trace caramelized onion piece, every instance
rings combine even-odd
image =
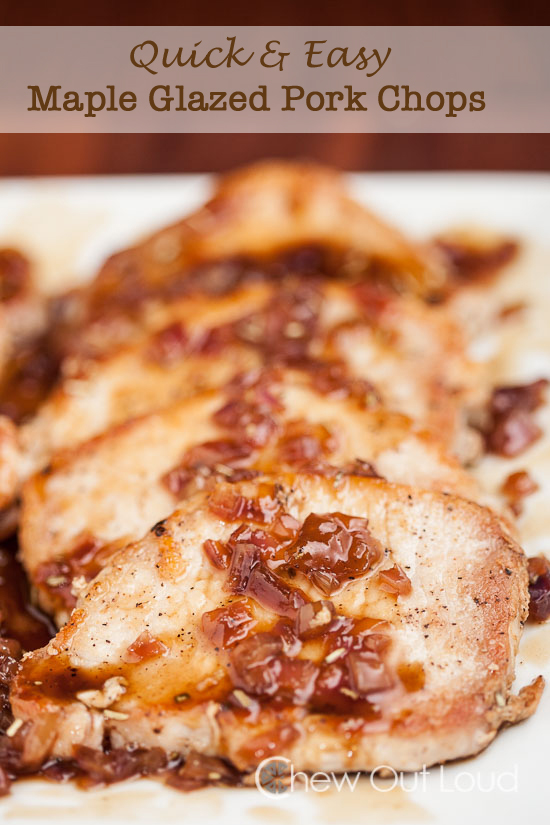
[[[227,569],[230,562],[230,553],[228,547],[219,541],[206,540],[203,545],[204,552],[207,558],[213,567],[220,570]]]
[[[263,561],[276,558],[281,555],[281,543],[273,533],[271,526],[269,532],[264,529],[256,528],[246,524],[242,524],[232,533],[227,543],[228,551],[232,551],[242,544],[248,545],[257,550]]]
[[[237,340],[233,324],[226,324],[211,328],[201,334],[199,341],[195,342],[193,349],[196,353],[203,355],[216,354],[220,354],[226,348],[234,344]]]
[[[202,627],[203,631],[213,645],[223,648],[228,648],[245,638],[256,623],[249,604],[245,599],[220,608],[204,613],[202,617]]]
[[[298,570],[328,594],[351,578],[366,574],[382,556],[382,548],[370,533],[366,519],[337,513],[308,515],[301,528],[294,518],[280,511],[269,526],[258,528],[244,523],[235,529],[225,544],[210,542],[205,546],[220,568],[230,558],[226,587],[233,592],[247,597],[281,617],[270,632],[251,633],[255,620],[249,603],[244,600],[204,614],[203,629],[213,644],[229,651],[230,675],[234,689],[228,704],[254,713],[262,700],[305,706],[323,712],[349,713],[350,702],[356,711],[367,718],[375,718],[379,713],[368,696],[390,689],[396,683],[383,661],[390,642],[387,621],[367,617],[356,619],[336,614],[333,603],[327,599],[310,602],[303,592],[287,582]],[[403,571],[396,566],[387,572],[386,585],[391,592],[404,593],[411,584]],[[308,652],[307,642],[317,639],[316,651],[324,656],[320,663],[299,654]]]
[[[272,634],[260,633],[239,643],[230,654],[231,672],[234,685],[253,695],[268,697],[276,696],[283,701],[301,705],[307,704],[313,693],[318,672],[317,666],[311,660],[291,658],[285,654],[282,640]]]
[[[289,421],[277,444],[277,451],[282,462],[303,470],[322,460],[335,450],[337,445],[335,438],[325,426],[319,423],[311,424],[303,420]]]
[[[383,315],[396,300],[396,293],[388,287],[380,282],[368,281],[363,281],[355,286],[353,290],[355,297],[363,312],[364,316],[369,323],[374,324],[379,324]]]
[[[299,608],[306,604],[307,598],[301,590],[288,584],[263,564],[253,568],[246,592],[265,608],[274,612],[278,615],[293,618]]]
[[[298,705],[307,705],[314,693],[315,685],[320,669],[309,659],[290,658],[285,656],[282,660],[282,667],[280,675],[277,695],[282,701]]]
[[[283,650],[286,655],[292,657],[298,655],[298,654],[302,648],[302,643],[296,633],[295,621],[284,618],[277,622],[272,631],[273,634],[280,637],[283,643]]]
[[[368,408],[377,406],[381,401],[380,396],[373,384],[365,380],[351,377],[347,368],[343,362],[337,361],[310,363],[307,368],[311,376],[311,381],[313,388],[322,394],[339,398],[353,398],[363,406]]]
[[[490,422],[485,434],[487,450],[505,457],[512,457],[521,453],[540,437],[541,431],[532,416],[533,412],[544,403],[545,390],[549,383],[545,378],[527,385],[507,386],[495,389],[490,400],[489,407]]]
[[[261,332],[256,341],[261,349],[264,358],[268,363],[294,365],[307,360],[310,346],[317,332],[321,296],[316,285],[310,281],[289,279],[262,313],[257,313],[254,317],[255,325]]]
[[[522,500],[535,492],[539,489],[539,485],[534,481],[527,471],[518,471],[511,474],[506,478],[501,487],[501,493],[506,499],[513,512],[518,516],[522,511]]]
[[[191,448],[186,454],[182,463],[186,466],[193,468],[197,468],[203,466],[215,467],[216,464],[227,464],[233,466],[238,466],[243,462],[249,459],[253,451],[250,445],[241,442],[235,439],[222,439],[202,443]]]
[[[169,491],[178,498],[187,496],[199,490],[204,489],[211,480],[222,479],[233,482],[250,478],[255,475],[254,471],[250,471],[244,466],[251,462],[253,450],[250,445],[231,439],[225,439],[206,442],[196,445],[188,450],[178,465],[163,476],[162,481]]]
[[[219,426],[239,434],[239,438],[245,441],[253,447],[261,447],[266,445],[276,429],[276,424],[270,411],[264,411],[258,405],[242,400],[231,400],[214,415],[213,420]]]
[[[181,322],[175,322],[155,333],[151,341],[148,354],[149,360],[164,366],[171,364],[179,360],[189,352],[190,346],[189,336]]]
[[[512,261],[516,257],[519,247],[516,241],[510,240],[501,240],[490,244],[476,245],[472,240],[470,243],[451,238],[441,238],[436,241],[437,247],[447,259],[451,272],[452,277],[460,284],[467,284],[489,277]]]
[[[288,565],[306,575],[318,589],[326,595],[330,595],[340,589],[344,583],[350,580],[365,576],[382,556],[382,549],[379,543],[369,532],[367,519],[349,516],[339,513],[311,514],[306,518],[296,541],[288,551]]]
[[[342,468],[346,475],[353,475],[362,477],[377,478],[383,478],[377,471],[374,465],[361,459],[356,459],[353,461],[346,465]]]
[[[251,543],[240,541],[234,544],[227,582],[228,589],[239,594],[247,594],[256,600],[259,604],[281,616],[295,617],[296,611],[308,601],[302,591],[291,586],[262,562],[258,547]]]
[[[391,594],[396,596],[407,595],[411,592],[412,588],[411,582],[404,570],[399,565],[395,564],[391,568],[380,571],[378,575],[378,582],[380,589]]]
[[[390,645],[390,639],[387,634],[389,623],[366,617],[361,619],[355,619],[338,615],[330,629],[330,634],[327,640],[328,659],[333,661],[351,650],[372,652],[378,655],[383,654]],[[337,651],[341,656],[335,656]]]
[[[160,748],[145,749],[128,747],[113,749],[106,752],[97,750],[84,746],[78,746],[75,752],[74,759],[78,767],[92,782],[110,784],[136,776],[153,775],[164,769],[167,765],[166,753]]]
[[[235,593],[240,594],[246,593],[250,582],[250,578],[253,570],[260,562],[260,558],[258,550],[254,545],[246,542],[238,542],[233,548],[227,580],[227,585],[228,589]]]
[[[497,388],[493,391],[490,404],[491,411],[496,415],[500,415],[519,410],[524,410],[528,412],[532,412],[537,409],[544,403],[545,397],[545,391],[549,383],[547,379],[540,379],[529,384],[523,385],[505,386]]]
[[[281,656],[283,652],[283,642],[280,638],[268,633],[258,633],[238,643],[233,649],[230,654],[231,674],[234,685],[254,695],[273,696],[278,689],[281,670]]]
[[[550,562],[544,555],[536,557],[528,558],[529,586],[530,602],[529,617],[535,621],[542,622],[550,618]]]
[[[395,684],[389,672],[380,658],[375,652],[367,651],[351,651],[347,656],[347,662],[352,690],[355,690],[359,696],[367,696],[371,693],[381,692],[390,689]]]
[[[528,412],[520,409],[498,417],[495,421],[487,437],[487,443],[489,451],[505,457],[514,457],[522,453],[530,446],[539,439],[542,433],[540,429]]]
[[[153,658],[166,655],[170,650],[163,642],[151,635],[149,631],[145,629],[127,649],[123,657],[125,662],[135,664]]]
[[[214,424],[229,431],[232,437],[242,444],[252,448],[265,446],[277,429],[274,413],[282,408],[272,390],[276,377],[276,371],[269,369],[253,371],[239,375],[227,384],[228,401],[212,416]]]
[[[270,526],[270,534],[279,542],[279,546],[283,546],[296,538],[300,528],[300,523],[294,517],[287,513],[281,511],[274,519]]]
[[[319,711],[334,713],[348,713],[359,698],[358,694],[351,688],[348,670],[345,662],[340,661],[332,663],[323,663],[320,668],[320,672],[317,679],[315,693],[312,699],[313,708]]]
[[[325,600],[304,604],[298,611],[296,616],[295,625],[296,634],[299,638],[304,640],[314,638],[324,634],[329,628],[333,621],[335,611],[332,602]]]
[[[92,579],[101,569],[103,565],[101,551],[107,549],[100,540],[92,536],[85,536],[79,541],[70,554],[61,559],[43,563],[37,568],[35,579],[37,583],[47,587],[51,595],[55,595],[64,605],[70,608],[74,607],[76,603],[76,597],[73,591],[72,583],[75,577],[83,576],[87,582]]]
[[[367,694],[360,694],[358,688],[359,680],[366,677],[366,668],[362,671],[359,663],[352,660],[347,655],[335,661],[326,660],[321,666],[314,693],[311,700],[311,706],[315,711],[343,714],[355,713],[359,715],[365,720],[376,718],[380,716],[380,709],[369,701],[369,695],[381,692],[387,688],[381,686],[374,690],[374,679],[365,680],[365,685],[368,689]],[[384,683],[390,680],[383,669]],[[354,683],[352,675],[357,672],[358,681]],[[379,661],[374,656],[372,658],[373,663]],[[378,682],[382,681],[377,673]]]
[[[210,510],[224,521],[249,521],[264,524],[270,524],[281,512],[281,507],[274,495],[274,489],[272,485],[262,484],[258,495],[253,499],[241,495],[226,488],[213,490],[209,498],[208,505]]]
[[[233,492],[226,489],[220,490],[215,489],[210,496],[208,503],[209,509],[216,515],[225,521],[235,521],[242,518],[246,518],[252,508],[252,502],[241,495]]]
[[[240,784],[240,776],[234,768],[221,759],[192,751],[188,755],[183,767],[170,774],[167,780],[167,784],[180,790],[187,791],[196,790],[209,785],[227,785],[232,786]]]

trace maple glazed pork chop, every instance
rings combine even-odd
[[[259,478],[196,494],[142,539],[118,552],[80,595],[69,622],[46,647],[26,656],[12,686],[11,701],[17,728],[11,740],[22,769],[34,768],[53,757],[76,761],[104,748],[160,749],[173,757],[194,752],[227,760],[242,771],[249,771],[272,753],[290,758],[296,770],[371,770],[382,763],[402,771],[474,754],[490,743],[501,725],[523,719],[536,709],[541,679],[514,696],[511,692],[516,651],[528,601],[525,557],[489,510],[460,498],[368,478],[343,477],[340,483],[317,476],[280,474],[277,479]]]
[[[170,316],[168,325],[142,335],[137,341],[112,354],[84,362],[77,374],[65,377],[30,422],[20,430],[21,457],[19,475],[22,480],[45,465],[56,452],[75,445],[129,419],[157,409],[206,388],[221,386],[237,373],[262,365],[287,365],[312,370],[329,361],[336,372],[370,382],[374,395],[389,409],[410,415],[422,425],[437,431],[452,449],[459,445],[464,425],[463,411],[478,384],[477,372],[464,355],[460,333],[442,312],[411,296],[402,296],[384,286],[368,284],[350,286],[290,278],[280,283],[248,286],[220,299],[183,299],[162,312],[163,322]],[[356,335],[360,335],[361,357],[357,357]]]
[[[64,356],[64,369],[78,374],[84,363],[141,341],[145,335],[178,320],[186,320],[204,311],[192,301],[205,297],[213,301],[213,313],[224,295],[239,313],[237,297],[245,294],[244,287],[262,283],[279,285],[290,274],[301,280],[310,277],[355,283],[376,279],[420,295],[431,294],[445,280],[445,259],[434,248],[411,241],[350,198],[339,174],[313,165],[265,163],[222,178],[210,202],[190,216],[110,258],[90,284],[57,299],[55,310],[55,346]]]
[[[154,523],[171,513],[177,502],[200,490],[224,480],[236,481],[261,472],[277,474],[286,468],[330,475],[338,483],[342,473],[384,477],[390,481],[453,492],[475,500],[483,498],[474,480],[430,433],[415,426],[411,419],[378,406],[367,407],[369,386],[356,380],[337,385],[334,374],[325,369],[310,373],[284,369],[249,372],[216,391],[207,392],[115,428],[55,460],[51,467],[31,478],[23,488],[20,525],[20,553],[44,609],[56,613],[61,624],[75,601],[75,586],[96,574],[117,547],[140,537]]]
[[[92,354],[112,350],[140,334],[149,321],[150,309],[183,296],[206,294],[212,297],[228,294],[253,280],[277,280],[289,270],[302,275],[315,274],[348,280],[382,279],[420,295],[431,294],[444,284],[447,261],[434,246],[414,242],[351,199],[340,175],[330,170],[307,164],[282,164],[262,163],[226,176],[218,182],[212,199],[195,213],[108,259],[92,283],[68,295],[59,307],[58,326],[65,327],[67,352]]]
[[[280,284],[289,273],[301,279],[313,276],[350,283],[381,282],[422,297],[440,295],[456,266],[457,244],[450,259],[443,246],[414,243],[350,198],[339,174],[311,165],[264,163],[222,178],[210,202],[190,216],[109,259],[91,284],[55,298],[47,311],[44,301],[25,300],[32,310],[16,329],[28,328],[28,317],[40,315],[39,328],[48,323],[45,338],[29,357],[18,351],[15,361],[23,360],[0,394],[0,409],[19,421],[28,419],[51,385],[59,368],[65,379],[33,423],[21,433],[22,466],[15,470],[12,458],[17,443],[8,421],[0,421],[0,457],[7,468],[0,479],[0,508],[9,505],[17,491],[17,477],[23,478],[47,462],[51,453],[85,439],[118,420],[138,414],[148,405],[142,397],[154,379],[171,399],[177,392],[166,372],[155,374],[134,347],[151,333],[206,313],[204,297],[213,301],[212,314],[223,313],[218,300],[225,295],[237,315],[242,287],[263,283]],[[30,297],[28,265],[19,254],[7,249],[0,262],[7,303],[21,305],[20,295]],[[432,420],[440,431],[455,433],[443,401],[432,400]],[[356,330],[335,340],[336,348],[352,354],[358,343],[364,343],[365,334]],[[172,370],[173,384],[194,386],[195,374],[191,363],[180,379]],[[121,384],[121,376],[133,373],[137,385],[133,394]],[[457,451],[469,460],[476,450],[458,438]],[[371,345],[367,345],[366,361],[354,367],[372,367]],[[422,308],[428,319],[442,314]],[[197,365],[196,373],[217,371]],[[0,325],[0,336],[9,332],[6,323]],[[10,318],[21,314],[10,310]]]

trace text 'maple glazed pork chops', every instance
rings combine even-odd
[[[363,381],[336,382],[336,374],[319,370],[312,373],[283,369],[250,372],[218,390],[203,393],[113,429],[55,460],[50,468],[32,477],[23,488],[20,522],[20,553],[42,606],[63,624],[75,600],[75,584],[96,574],[116,547],[140,537],[151,525],[172,512],[178,501],[223,479],[236,480],[262,472],[275,474],[286,468],[313,471],[336,478],[342,473],[384,477],[390,481],[453,492],[474,500],[483,498],[473,479],[430,432],[416,427],[410,419],[381,407],[374,398],[368,405],[369,387]]]
[[[540,680],[514,696],[510,689],[521,628],[528,612],[525,556],[489,510],[460,498],[365,478],[345,477],[338,482],[317,476],[281,474],[275,482],[268,477],[226,485],[194,496],[139,541],[120,550],[81,594],[70,620],[46,648],[28,655],[15,679],[10,700],[19,728],[13,738],[27,768],[54,757],[77,760],[87,753],[79,748],[161,748],[166,754],[197,752],[226,759],[240,770],[250,771],[268,755],[289,756],[296,770],[370,770],[383,763],[404,771],[476,753],[492,741],[500,726],[531,715],[541,691]]]

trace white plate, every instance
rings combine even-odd
[[[38,781],[16,783],[11,795],[0,802],[0,818],[8,822],[67,822],[98,823],[133,822],[236,823],[243,825],[298,825],[307,819],[316,823],[444,823],[450,825],[491,821],[506,824],[547,816],[547,744],[550,719],[550,689],[533,719],[501,733],[487,751],[475,758],[428,772],[426,777],[409,775],[375,787],[365,778],[352,790],[301,791],[268,799],[255,790],[208,790],[184,796],[155,782],[142,780],[90,792]],[[393,174],[352,176],[351,181],[356,196],[416,236],[427,235],[453,224],[476,223],[519,236],[527,242],[527,254],[507,279],[505,290],[512,297],[537,295],[531,313],[514,334],[513,352],[499,367],[498,380],[550,374],[550,175]],[[209,179],[203,176],[142,177],[5,181],[0,183],[0,242],[21,246],[35,258],[41,280],[49,290],[86,280],[105,256],[154,228],[198,206],[210,191]],[[528,458],[543,489],[529,502],[523,524],[529,550],[550,549],[550,511],[546,504],[550,481],[550,438],[544,438]],[[529,628],[522,642],[517,682],[522,685],[541,672],[550,678],[550,627]],[[526,461],[489,461],[480,472],[490,485]],[[542,416],[550,434],[550,410]]]

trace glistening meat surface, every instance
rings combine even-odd
[[[536,683],[515,696],[510,691],[521,627],[527,612],[527,575],[524,555],[489,510],[457,497],[390,484],[379,479],[346,478],[339,484],[314,476],[281,474],[276,483],[263,479],[218,486],[214,492],[198,494],[138,542],[120,551],[81,595],[70,621],[47,647],[26,657],[10,693],[14,714],[22,723],[13,739],[25,766],[35,766],[53,756],[70,758],[82,743],[100,750],[105,740],[115,747],[135,745],[185,753],[191,750],[228,759],[241,770],[250,770],[270,752],[290,757],[296,769],[368,770],[383,763],[403,771],[476,753],[491,742],[502,724],[517,721],[534,711],[542,685]]]
[[[336,375],[326,370],[304,371],[277,369],[252,371],[216,391],[204,393],[115,428],[57,459],[51,467],[32,478],[23,488],[20,539],[22,558],[44,608],[64,619],[75,601],[75,579],[90,578],[104,565],[116,547],[138,538],[154,523],[170,514],[178,501],[221,480],[284,470],[308,470],[338,480],[339,474],[379,475],[389,481],[452,492],[474,500],[484,499],[469,475],[433,435],[415,426],[408,417],[388,411],[375,402],[368,407],[368,386],[356,381],[337,385]]]
[[[165,406],[198,391],[222,385],[237,373],[261,365],[284,365],[307,369],[330,361],[343,375],[369,382],[388,409],[410,415],[421,425],[437,430],[450,447],[460,451],[458,443],[464,430],[463,412],[477,383],[476,372],[464,356],[460,334],[443,314],[412,297],[404,297],[378,286],[351,287],[334,284],[304,284],[293,278],[284,284],[249,287],[218,300],[177,302],[170,309],[170,323],[155,331],[147,331],[139,340],[110,355],[84,362],[74,375],[66,376],[35,416],[20,432],[19,479],[23,479],[48,463],[57,452],[87,440],[110,427]]]

